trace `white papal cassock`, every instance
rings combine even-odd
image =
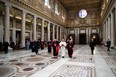
[[[66,48],[66,42],[62,42],[61,40],[60,45],[59,43],[61,50],[60,48],[61,52],[61,56],[64,57],[65,56]]]

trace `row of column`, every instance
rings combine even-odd
[[[84,31],[85,29],[86,39],[85,37],[86,41],[86,43],[87,45],[90,40],[90,37],[93,32],[92,33],[92,28],[85,28]],[[74,30],[75,38],[76,39],[75,42],[78,43],[79,43],[79,34],[83,34],[79,31],[83,30],[79,28],[75,28]],[[99,33],[99,28],[96,28],[96,33],[100,34]],[[68,29],[68,34],[72,34],[70,32],[70,29]]]
[[[115,18],[116,12],[116,10],[115,10],[113,11],[112,11],[105,22],[103,26],[103,41],[105,45],[106,43],[106,42],[109,38],[111,41],[111,47],[114,47],[115,45],[115,39],[116,41],[115,34],[115,28],[116,30],[115,25],[116,21],[115,23],[116,17]]]
[[[6,11],[5,15],[6,13],[5,18],[5,26],[4,30],[5,30],[4,34],[5,34],[4,40],[8,42],[10,42],[10,8],[8,4],[4,4],[6,5],[5,10],[6,10],[5,13]],[[21,46],[24,47],[25,47],[25,29],[26,23],[25,25],[26,21],[26,14],[27,12],[23,10],[22,13],[22,21],[21,36]],[[52,33],[53,37],[53,41],[55,39],[59,40],[57,39],[60,38],[61,41],[61,31],[62,27],[59,26],[57,26],[57,38],[55,38],[55,26],[57,25],[53,25],[53,33],[52,31],[53,35]],[[37,36],[36,25],[36,20],[38,16],[36,15],[34,15],[33,24],[33,35],[32,36],[34,40],[37,40]],[[13,39],[13,40],[16,44],[16,28],[15,27],[16,23],[16,19],[14,19],[13,22],[13,27],[12,31],[13,29],[12,33],[13,37],[12,35]],[[45,19],[42,18],[42,28],[41,39],[44,40],[44,25]],[[50,26],[51,26],[49,21],[48,25],[47,29],[48,27],[48,33],[47,31],[48,35],[48,42],[50,39]],[[60,32],[59,34],[58,29],[60,27]],[[59,38],[58,35],[60,34],[60,36]]]

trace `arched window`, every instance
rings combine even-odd
[[[49,4],[49,0],[45,0],[45,6],[48,6]]]
[[[58,11],[58,4],[56,2],[55,7],[55,13],[58,14],[59,14]]]
[[[50,0],[45,0],[45,7],[46,5],[49,9],[50,8],[49,1]]]

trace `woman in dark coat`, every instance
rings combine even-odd
[[[90,43],[89,47],[90,45],[92,56],[93,54],[94,49],[96,45],[96,44],[93,39],[91,39]]]

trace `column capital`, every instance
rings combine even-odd
[[[44,17],[43,19],[42,17],[42,21],[45,21]]]
[[[11,7],[11,5],[7,3],[5,3],[5,6],[7,6]]]
[[[22,10],[23,15],[24,14],[26,14],[28,13],[24,10]]]
[[[50,21],[48,21],[48,24],[53,23]]]
[[[57,27],[60,27],[58,24]]]
[[[33,15],[34,18],[37,18],[37,15]]]
[[[52,25],[55,26],[55,24]]]

